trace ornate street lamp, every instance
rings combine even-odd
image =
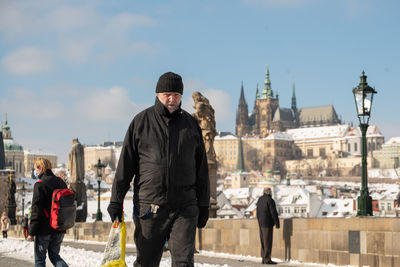
[[[102,164],[100,159],[98,159],[98,163],[93,167],[96,167],[97,174],[98,190],[98,209],[96,215],[96,220],[94,221],[102,221],[102,215],[100,207],[100,185],[102,178],[103,170],[105,166]]]
[[[24,185],[25,183],[24,181],[23,184],[20,190],[21,190],[22,200],[22,216],[24,219],[25,214],[24,216],[24,209],[25,193],[26,189]]]
[[[372,199],[369,195],[367,183],[367,149],[366,134],[370,117],[372,105],[373,97],[377,92],[373,88],[368,85],[367,81],[367,77],[363,71],[360,77],[360,82],[358,86],[353,89],[354,97],[362,135],[362,169],[361,182],[362,182],[360,195],[358,198],[358,205],[357,216],[362,216],[373,215],[372,210]]]

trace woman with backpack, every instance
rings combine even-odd
[[[1,221],[1,231],[2,229],[3,238],[7,238],[7,232],[9,228],[10,222],[10,220],[6,213],[7,212],[3,212],[2,214]]]
[[[52,228],[50,224],[50,217],[53,191],[57,189],[66,189],[67,186],[63,180],[53,174],[50,161],[44,158],[37,158],[34,163],[34,174],[37,179],[39,179],[34,186],[31,209],[31,216],[28,240],[30,241],[34,241],[34,250],[35,266],[37,267],[46,266],[46,257],[47,251],[50,260],[54,266],[68,267],[65,261],[61,258],[59,254],[62,242],[66,231],[60,231]]]

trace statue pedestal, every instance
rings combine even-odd
[[[217,201],[215,199],[211,198],[210,201],[209,218],[216,218],[217,216],[217,211],[219,208],[218,204],[217,206]]]
[[[217,216],[217,211],[219,208],[217,204],[216,186],[217,176],[217,170],[216,163],[212,161],[208,161],[209,178],[210,182],[210,204],[209,217],[212,218],[216,218]]]
[[[86,187],[84,183],[78,182],[76,183],[70,183],[70,189],[74,191],[76,195],[77,205],[76,218],[75,222],[86,222],[87,216],[87,200]]]
[[[16,215],[16,205],[15,203],[11,203],[6,206],[7,212],[7,216],[9,217],[11,224],[12,225],[16,225],[17,223],[15,215]]]

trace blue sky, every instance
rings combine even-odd
[[[73,137],[78,137],[83,144],[94,144],[109,140],[122,140],[129,123],[137,112],[154,103],[157,78],[166,71],[173,71],[182,75],[185,87],[183,105],[188,111],[193,112],[191,94],[196,90],[207,96],[216,110],[217,130],[234,131],[235,116],[242,80],[246,98],[250,111],[253,106],[257,83],[262,89],[267,65],[269,66],[273,92],[279,93],[280,107],[290,107],[292,87],[295,82],[298,108],[332,104],[344,121],[358,123],[351,89],[358,85],[361,72],[365,70],[369,84],[377,90],[370,123],[377,125],[387,139],[400,134],[400,120],[396,109],[400,98],[398,75],[400,71],[400,22],[398,1],[346,0],[301,0],[137,1],[52,1],[48,0],[24,1],[2,0],[0,4],[0,113],[2,122],[6,111],[16,141],[28,149],[40,149],[56,153],[60,162],[66,162]]]

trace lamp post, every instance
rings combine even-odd
[[[23,182],[22,188],[19,190],[21,190],[22,198],[22,217],[24,217],[24,209],[25,193],[26,189],[24,185],[25,182]]]
[[[360,77],[360,82],[358,86],[353,89],[353,92],[359,121],[360,125],[360,129],[362,134],[362,141],[361,145],[362,147],[362,158],[361,189],[360,195],[358,198],[358,205],[357,216],[362,216],[373,215],[372,210],[372,199],[369,194],[367,183],[367,150],[366,133],[369,125],[368,125],[371,112],[373,97],[377,92],[373,88],[368,85],[367,81],[367,77],[363,71]]]
[[[100,159],[98,159],[98,163],[93,167],[96,167],[97,174],[98,190],[98,209],[96,215],[96,220],[94,221],[102,221],[102,215],[100,207],[100,185],[102,177],[103,171],[103,170],[105,166],[102,164]]]

